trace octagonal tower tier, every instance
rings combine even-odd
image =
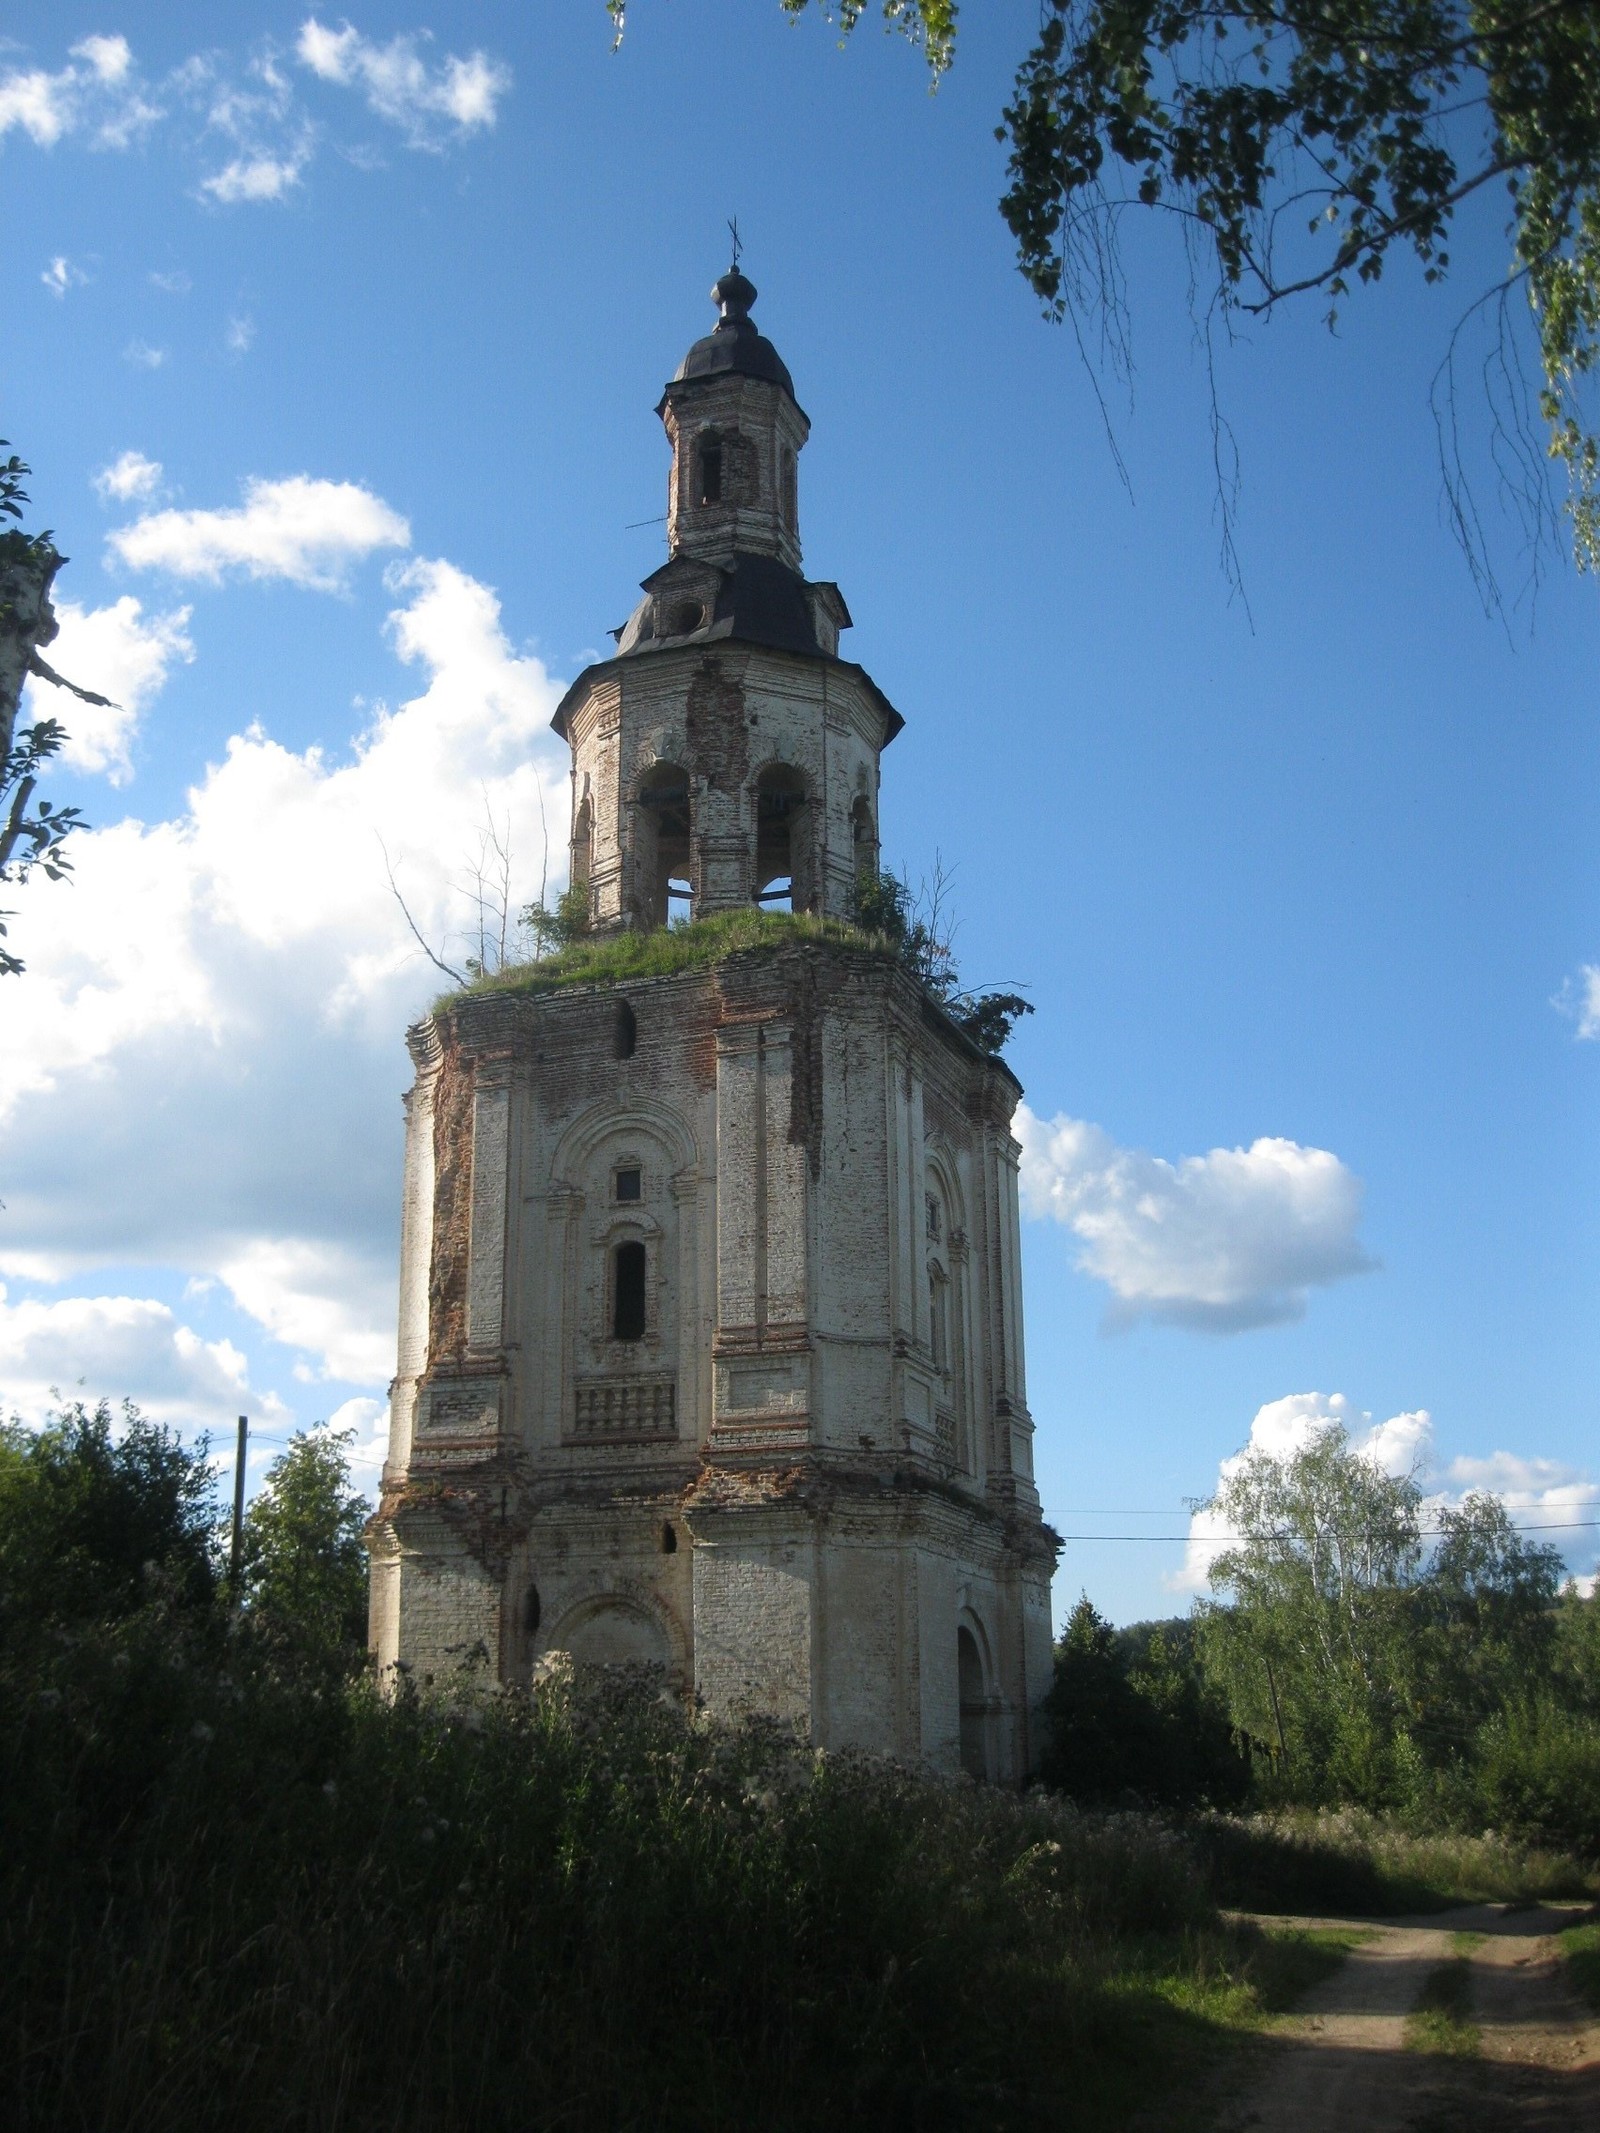
[[[838,656],[839,638],[851,619],[837,585],[806,580],[800,570],[797,459],[810,430],[780,356],[749,320],[756,289],[734,269],[712,291],[721,313],[714,331],[693,346],[657,407],[672,447],[668,518],[669,560],[642,583],[644,599],[617,635],[617,655],[581,673],[562,701],[553,724],[572,747],[572,882],[588,886],[590,924],[603,932],[758,904],[849,918],[860,872],[877,869],[879,755],[904,722],[861,667]]]

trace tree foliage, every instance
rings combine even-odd
[[[0,1637],[55,1626],[124,1620],[158,1599],[203,1609],[217,1593],[214,1486],[204,1439],[191,1448],[125,1401],[119,1425],[104,1400],[91,1411],[81,1400],[61,1408],[38,1433],[14,1421],[0,1427]]]
[[[243,1605],[253,1638],[270,1651],[293,1662],[339,1673],[354,1672],[363,1664],[366,1646],[368,1572],[362,1533],[371,1507],[351,1486],[347,1452],[354,1433],[320,1428],[295,1433],[287,1450],[272,1465],[244,1520]]]
[[[1042,1783],[1083,1802],[1105,1804],[1128,1800],[1181,1808],[1237,1805],[1249,1789],[1250,1768],[1220,1696],[1201,1674],[1186,1623],[1148,1625],[1134,1634],[1115,1632],[1084,1595],[1076,1604],[1056,1649],[1052,1687],[1041,1713],[1045,1742],[1039,1770]]]
[[[67,559],[56,550],[50,531],[27,533],[19,525],[29,495],[21,484],[31,470],[14,452],[0,464],[0,520],[18,521],[0,530],[0,884],[22,884],[37,867],[52,882],[66,878],[72,865],[63,848],[70,833],[81,821],[80,810],[34,798],[39,777],[68,736],[57,720],[47,717],[19,727],[21,694],[30,675],[65,689],[89,704],[106,707],[108,699],[64,679],[43,660],[39,647],[51,643],[59,632],[50,596],[55,577]],[[25,964],[4,946],[7,913],[0,912],[0,976],[21,974]]]
[[[1129,208],[1171,213],[1208,253],[1221,312],[1266,313],[1288,299],[1320,293],[1336,308],[1359,285],[1376,283],[1395,254],[1413,256],[1430,282],[1447,275],[1456,209],[1480,192],[1503,201],[1509,226],[1505,289],[1523,285],[1532,310],[1543,382],[1538,397],[1551,457],[1566,469],[1574,551],[1581,567],[1600,567],[1600,440],[1584,397],[1600,356],[1600,11],[1591,0],[1042,0],[1040,32],[1021,64],[997,134],[1010,148],[1002,212],[1016,240],[1019,267],[1050,315],[1122,337],[1117,225]],[[936,80],[953,60],[957,12],[949,0],[883,0],[882,16],[923,48]],[[1476,552],[1469,499],[1453,476],[1450,497],[1469,558]],[[847,35],[868,11],[867,0],[822,7]],[[779,0],[791,17],[805,12],[809,0]]]

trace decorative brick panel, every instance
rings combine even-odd
[[[630,1377],[580,1380],[575,1387],[573,1421],[567,1436],[569,1442],[635,1442],[676,1438],[675,1383],[671,1378],[647,1379]]]

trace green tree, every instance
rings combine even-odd
[[[200,1611],[209,1607],[216,1591],[215,1496],[205,1440],[186,1448],[168,1428],[145,1418],[130,1401],[123,1404],[120,1429],[104,1400],[92,1412],[80,1400],[52,1415],[43,1430],[34,1433],[15,1421],[0,1427],[0,1641],[33,1634],[44,1624],[83,1626],[126,1619],[158,1600]]]
[[[1562,1558],[1555,1547],[1531,1542],[1516,1531],[1501,1501],[1475,1492],[1456,1510],[1441,1513],[1439,1539],[1416,1599],[1421,1641],[1417,1656],[1415,1730],[1434,1761],[1465,1751],[1480,1725],[1551,1680],[1558,1624],[1554,1605],[1562,1578]]]
[[[245,1516],[243,1559],[243,1615],[253,1641],[287,1663],[342,1674],[354,1673],[364,1662],[367,1626],[367,1558],[362,1536],[370,1506],[351,1486],[348,1451],[354,1433],[318,1427],[294,1434],[287,1450],[274,1462]]]
[[[1213,1589],[1229,1603],[1205,1608],[1199,1628],[1203,1664],[1226,1696],[1235,1725],[1270,1751],[1282,1786],[1299,1795],[1382,1803],[1394,1786],[1394,1742],[1409,1709],[1411,1596],[1421,1564],[1420,1492],[1412,1479],[1391,1477],[1350,1449],[1344,1431],[1330,1427],[1286,1461],[1259,1451],[1248,1456],[1205,1508],[1218,1514],[1234,1537],[1216,1558],[1209,1573]]]
[[[1045,1741],[1039,1772],[1042,1783],[1078,1799],[1103,1804],[1127,1795],[1174,1807],[1237,1805],[1249,1788],[1249,1764],[1238,1745],[1220,1698],[1202,1679],[1186,1624],[1142,1625],[1135,1632],[1115,1632],[1084,1595],[1075,1606],[1056,1649],[1052,1687],[1043,1707]]]

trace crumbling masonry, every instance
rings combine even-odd
[[[773,1713],[824,1746],[860,1746],[1005,1781],[1029,1768],[1032,1712],[1050,1679],[1048,1591],[1056,1544],[1039,1517],[1024,1380],[1013,1075],[969,1040],[893,959],[824,940],[797,939],[668,977],[458,997],[409,1033],[417,1073],[408,1108],[399,1354],[381,1509],[373,1524],[372,1638],[381,1663],[441,1678],[476,1655],[515,1682],[556,1649],[579,1664],[652,1661],[714,1713]],[[599,933],[762,904],[849,918],[860,872],[877,867],[879,756],[903,722],[870,678],[837,652],[849,615],[837,587],[801,576],[795,465],[809,430],[785,366],[748,317],[756,292],[736,269],[716,285],[717,328],[692,348],[658,408],[672,446],[668,551],[610,657],[577,678],[554,720],[572,750],[572,870]]]

